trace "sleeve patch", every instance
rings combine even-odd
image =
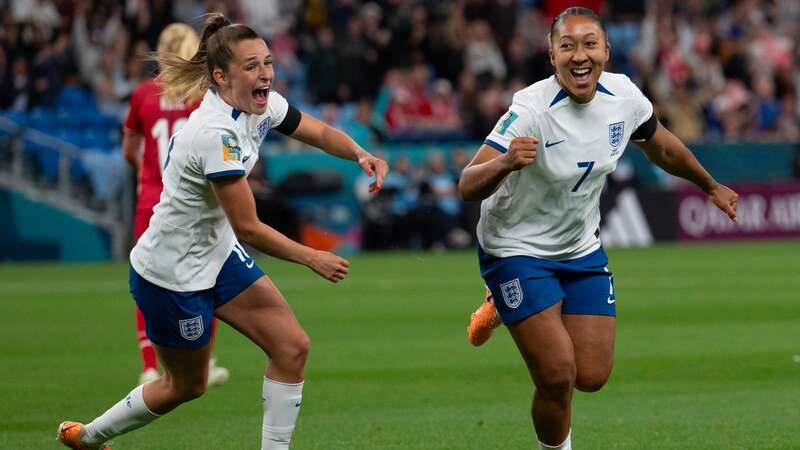
[[[508,128],[519,116],[516,112],[509,110],[505,117],[499,122],[498,127],[498,133],[503,136],[505,132]]]
[[[223,161],[241,161],[241,150],[238,142],[236,139],[236,137],[230,134],[221,134],[222,145]]]

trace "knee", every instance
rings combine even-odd
[[[293,369],[302,369],[305,365],[310,349],[310,340],[307,334],[303,332],[294,338],[282,345],[280,349],[272,355],[272,360],[279,363],[285,367],[289,367]]]
[[[606,383],[610,375],[610,371],[598,371],[590,373],[579,373],[576,379],[576,388],[583,392],[595,392],[601,389]]]
[[[302,333],[301,337],[298,337],[291,347],[290,352],[290,356],[291,360],[295,362],[299,366],[303,367],[305,365],[310,349],[310,339],[306,333]]]
[[[186,381],[174,384],[172,388],[175,398],[181,402],[187,402],[200,397],[206,392],[207,384],[206,379],[198,379],[196,380]]]
[[[565,362],[553,366],[541,372],[537,378],[536,386],[541,395],[550,399],[562,399],[569,398],[576,384],[576,368],[574,363]]]

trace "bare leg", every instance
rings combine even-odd
[[[582,391],[591,392],[599,390],[607,381],[612,371],[615,340],[615,318],[610,316],[588,315],[578,315],[564,314],[562,318],[564,325],[572,339],[577,370],[576,379],[576,388]]]
[[[310,345],[309,338],[297,320],[288,304],[272,282],[265,275],[232,300],[216,310],[216,315],[249,338],[261,348],[271,359],[265,375],[275,381],[287,383],[297,383],[303,379],[305,364]]]
[[[262,450],[287,450],[289,445],[302,401],[302,395],[304,368],[309,348],[309,339],[292,312],[286,301],[269,279],[265,275],[232,300],[216,310],[216,315],[247,336],[261,348],[270,358],[265,374],[262,393],[264,415],[262,425]]]
[[[553,306],[510,326],[509,331],[526,363],[536,388],[532,408],[532,418],[539,441],[549,445],[558,445],[565,441],[570,429],[571,415],[571,401],[576,378],[576,365],[572,341],[562,321],[561,314],[561,302]]]
[[[211,353],[212,342],[199,349],[184,349],[164,347],[154,344],[155,349],[161,361],[165,371],[160,378],[144,386],[143,396],[146,405],[154,414],[162,415],[172,410],[183,403],[202,396],[205,392],[207,383],[209,358]]]

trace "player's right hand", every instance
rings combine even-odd
[[[536,149],[539,141],[537,137],[529,136],[512,138],[508,151],[502,156],[505,158],[507,166],[513,171],[521,169],[533,163],[536,156]]]
[[[315,250],[308,267],[319,275],[328,280],[335,283],[345,278],[349,270],[349,263],[347,260],[327,251]]]

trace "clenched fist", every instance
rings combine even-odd
[[[508,150],[503,156],[508,167],[513,171],[521,169],[533,163],[536,156],[536,148],[539,142],[538,138],[530,136],[532,137],[516,137],[511,142]]]

